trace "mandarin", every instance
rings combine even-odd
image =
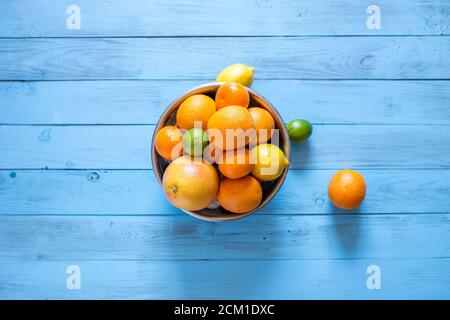
[[[248,149],[242,148],[242,149],[227,151],[223,153],[220,159],[218,166],[220,172],[226,177],[232,179],[237,179],[245,176],[249,174],[253,169],[254,165],[250,159],[250,153]]]
[[[196,122],[200,122],[202,130],[206,130],[207,124],[212,115],[216,112],[216,108],[214,100],[208,96],[201,94],[197,94],[189,97],[182,102],[177,111],[176,116],[176,121],[179,127],[188,130],[194,127]]]
[[[262,108],[256,107],[247,108],[255,124],[257,136],[255,137],[257,144],[266,142],[271,139],[274,132],[275,127],[275,123],[274,119],[270,113],[266,110]]]
[[[329,184],[328,191],[328,195],[331,202],[337,207],[346,210],[351,210],[357,208],[361,204],[364,199],[366,192],[366,185],[364,179],[362,175],[356,171],[345,169],[337,172],[332,178]]]
[[[207,126],[211,143],[223,150],[239,149],[245,146],[255,135],[255,127],[254,122],[246,108],[239,106],[227,106],[215,112],[209,120]]]
[[[158,154],[162,157],[167,160],[174,160],[179,157],[183,154],[182,146],[183,132],[178,128],[174,126],[166,126],[159,130],[155,138],[155,147]]]
[[[234,179],[224,178],[220,183],[218,195],[218,200],[223,208],[234,213],[243,213],[248,212],[256,208],[261,203],[263,192],[258,180],[249,175],[238,179]]]
[[[242,85],[238,83],[234,82],[226,82],[218,88],[215,97],[216,108],[219,110],[220,109],[227,106],[234,105],[241,106],[247,108],[250,101],[250,97],[248,92],[246,88]]]

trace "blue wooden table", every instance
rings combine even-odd
[[[0,299],[187,298],[360,298],[369,299],[388,298],[450,299],[450,2],[438,0],[316,1],[263,0],[247,1],[130,0],[106,1],[27,0],[15,1],[0,0]],[[285,121],[300,117],[312,121],[315,130],[308,144],[293,146],[292,165],[283,189],[265,209],[249,218],[227,223],[211,223],[197,220],[172,207],[165,199],[153,175],[150,158],[150,143],[156,121],[168,103],[193,86],[213,80],[222,67],[239,62],[256,67],[254,88],[275,104]],[[343,212],[332,207],[326,193],[330,177],[341,168],[354,168],[364,175],[368,189],[365,203],[355,212]]]

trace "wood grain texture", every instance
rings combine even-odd
[[[246,63],[256,68],[255,79],[450,79],[450,36],[438,37],[314,37],[232,38],[153,38],[25,39],[0,39],[0,80],[60,80],[83,79],[183,79],[212,80],[227,65],[238,62]]]
[[[151,169],[150,152],[151,142],[154,126],[136,126],[0,126],[0,165],[0,169],[65,169],[69,168],[88,169]],[[292,146],[291,169],[339,169],[346,167],[359,169],[370,168],[450,168],[450,131],[447,126],[399,126],[357,125],[348,126],[332,125],[316,125],[312,137],[307,143]]]
[[[282,80],[259,80],[254,83],[253,88],[275,105],[286,122],[296,118],[305,118],[313,123],[336,124],[431,124],[450,125],[450,81],[316,81]],[[156,124],[164,109],[175,99],[193,87],[199,85],[200,81],[63,81],[61,82],[0,82],[0,99],[1,103],[0,124]]]
[[[0,255],[3,259],[8,258],[44,261],[49,260],[107,260],[111,259],[144,260],[207,260],[241,259],[246,260],[262,259],[266,260],[283,259],[346,259],[427,258],[450,257],[450,239],[447,234],[450,227],[450,214],[416,215],[356,215],[351,213],[346,215],[324,216],[264,216],[254,215],[244,219],[228,223],[213,223],[201,221],[186,215],[181,216],[127,217],[95,216],[84,217],[76,216],[2,216],[2,222],[0,226]]]
[[[0,171],[0,215],[28,215],[32,214],[61,215],[170,215],[174,214],[184,215],[184,213],[169,204],[155,179],[152,171],[117,170],[112,171],[70,170],[55,171],[51,170],[18,170],[13,171]],[[450,191],[450,170],[360,170],[366,180],[368,191],[364,202],[354,214],[425,213],[450,213],[450,203],[447,196]],[[327,194],[328,183],[335,170],[291,170],[283,187],[274,199],[257,214],[261,215],[270,214],[298,215],[309,214],[334,214],[341,212],[330,204]]]
[[[382,260],[368,259],[369,260],[249,261],[152,261],[36,261],[4,260],[0,269],[0,299],[172,299],[447,299],[450,285],[450,259],[386,259]],[[373,264],[379,265],[382,271],[382,290],[368,290],[366,286],[367,277],[366,268]],[[67,290],[66,285],[67,276],[66,269],[70,264],[78,264],[81,269],[81,290]]]
[[[0,1],[0,210],[0,299],[154,298],[336,299],[449,299],[450,282],[450,169],[450,2],[436,0],[380,1],[382,30],[366,29],[368,2],[339,0],[319,1],[260,0],[195,2],[184,0],[76,1],[81,8],[82,30],[66,29],[67,7],[73,2],[25,0],[21,1]],[[293,147],[291,170],[281,191],[264,210],[243,220],[218,224],[195,220],[167,203],[151,171],[150,145],[155,123],[165,107],[176,97],[197,84],[212,81],[222,68],[237,61],[256,67],[254,88],[274,103],[286,121],[303,117],[316,124],[310,142]],[[366,179],[368,194],[360,209],[345,213],[331,206],[325,190],[334,171],[346,167],[360,170]],[[82,290],[68,290],[66,267],[72,264],[81,266]],[[374,264],[381,267],[382,290],[367,290],[367,266]]]
[[[450,5],[446,1],[432,0],[391,1],[380,0],[375,3],[381,7],[382,26],[381,30],[369,30],[366,25],[366,21],[370,14],[366,13],[367,8],[371,3],[364,1],[346,1],[338,0],[320,1],[308,0],[299,2],[286,0],[227,1],[213,0],[205,2],[197,2],[182,0],[170,1],[156,0],[109,1],[105,0],[97,1],[78,0],[76,4],[81,8],[81,30],[70,30],[66,28],[66,20],[69,16],[65,10],[72,2],[52,0],[46,1],[45,7],[39,0],[13,1],[2,0],[0,4],[0,19],[5,27],[0,30],[1,37],[43,37],[116,36],[221,36],[238,35],[242,36],[255,35],[377,35],[382,34],[393,35],[437,35],[449,33],[449,19]]]

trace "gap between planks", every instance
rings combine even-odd
[[[182,35],[160,36],[141,35],[127,36],[115,36],[111,35],[93,36],[69,36],[71,35],[63,36],[34,36],[12,37],[0,37],[0,40],[34,39],[112,39],[178,39],[191,38],[195,39],[210,38],[341,38],[376,38],[399,37],[446,37],[450,36],[450,33],[442,33],[433,35],[429,34],[389,34],[383,35],[369,34],[365,35],[345,34],[334,35],[330,34],[316,35],[312,34],[298,35],[281,35],[283,34],[275,35],[222,35]]]

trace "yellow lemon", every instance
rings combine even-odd
[[[253,81],[254,67],[250,67],[243,64],[234,64],[227,67],[223,70],[219,74],[216,79],[217,82],[236,82],[248,87],[250,87]]]
[[[276,146],[272,144],[261,144],[251,149],[251,157],[252,161],[255,165],[252,171],[252,175],[260,180],[265,181],[271,181],[276,179],[281,176],[283,170],[289,166],[289,160],[285,157],[284,153],[281,149]]]

